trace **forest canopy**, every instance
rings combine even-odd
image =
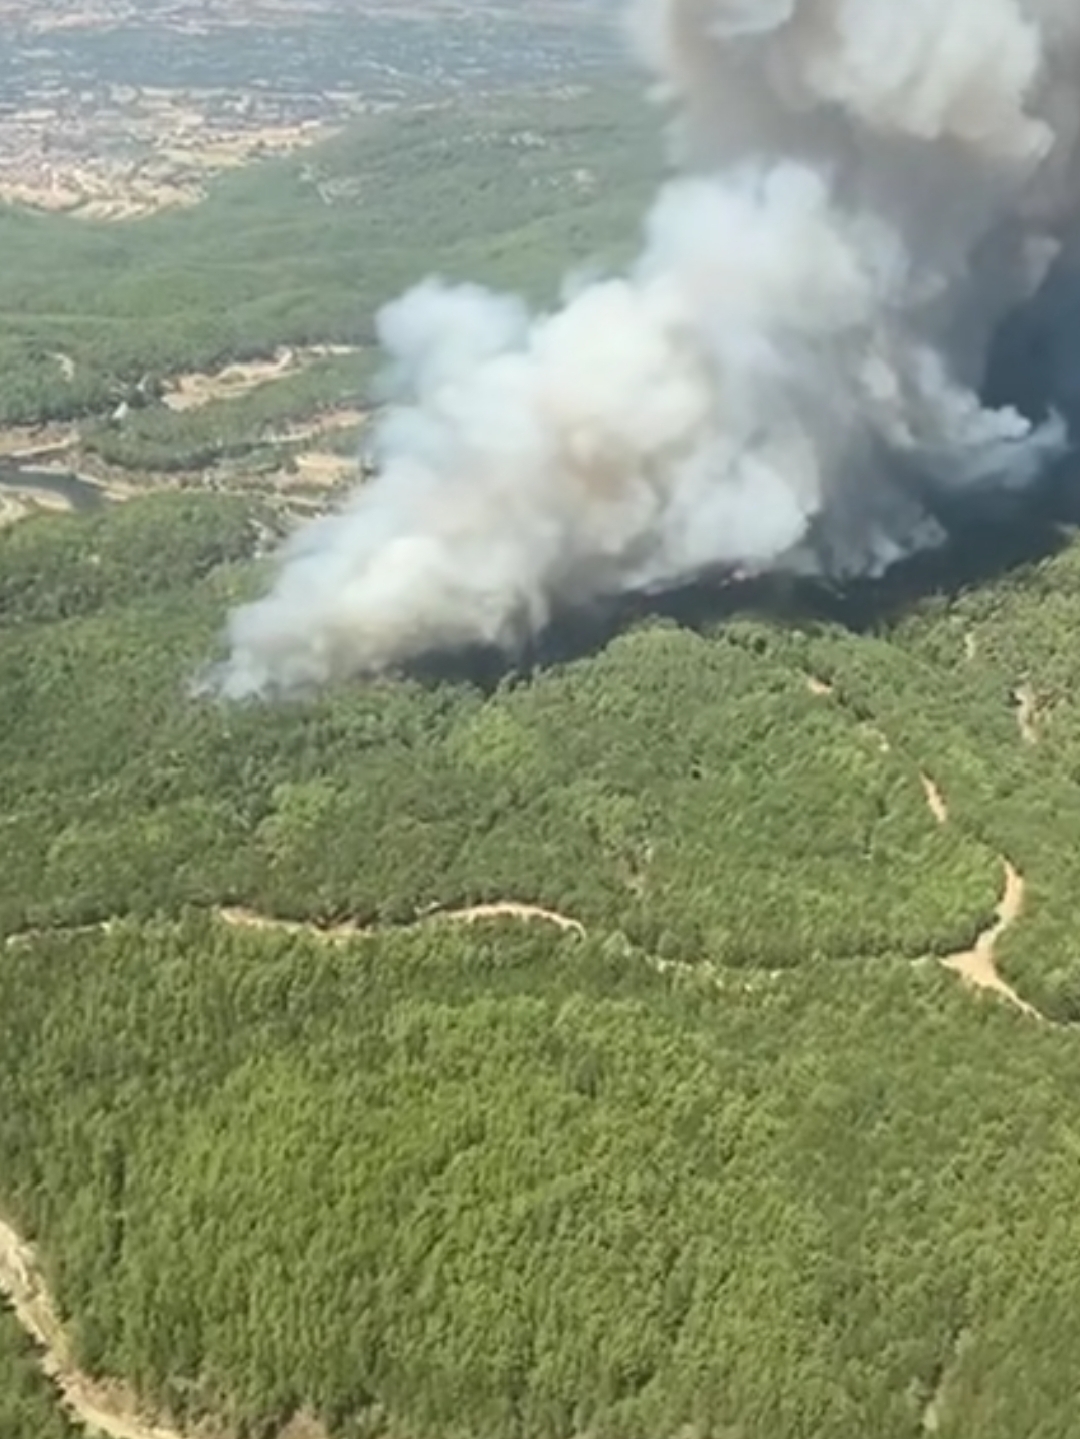
[[[475,655],[275,704],[220,705],[195,691],[231,607],[266,588],[282,508],[251,493],[310,418],[346,408],[338,451],[354,452],[375,357],[373,313],[425,270],[554,297],[569,254],[616,262],[630,244],[660,159],[654,120],[623,85],[461,98],[452,106],[369,119],[328,146],[231,174],[197,208],[119,227],[0,208],[0,425],[59,426],[67,462],[190,488],[0,528],[0,1214],[34,1243],[80,1367],[190,1431],[261,1439],[899,1439],[1075,1439],[1080,1338],[1080,941],[1075,920],[1080,883],[1080,547],[1072,537],[968,584],[948,573],[891,609],[774,590],[698,593],[616,623],[588,615],[516,663]],[[13,1314],[0,1308],[0,1439],[69,1439],[73,1431]],[[287,375],[186,410],[163,403],[170,382],[285,348],[309,351]],[[1009,864],[1023,885],[1023,905],[996,942],[999,994],[974,993],[942,964],[991,932]]]
[[[5,801],[0,833],[0,1168],[4,1209],[40,1246],[82,1362],[190,1423],[212,1413],[243,1435],[272,1435],[303,1409],[335,1435],[653,1436],[666,1433],[912,1438],[931,1416],[944,1436],[1071,1435],[1070,1355],[1077,1349],[1075,1180],[1080,957],[1071,921],[1080,833],[1067,637],[1080,596],[1080,550],[1070,549],[959,596],[932,598],[870,633],[757,607],[694,623],[647,617],[573,655],[494,675],[458,670],[337,687],[290,705],[223,706],[192,697],[190,679],[214,649],[225,609],[260,584],[262,512],[241,499],[175,494],[107,508],[90,517],[37,519],[0,534],[0,759]],[[1023,870],[1033,900],[1000,951],[1004,972],[1060,1029],[973,995],[931,960],[969,945],[999,901],[1003,855]],[[506,916],[457,925],[439,913],[507,902],[545,907],[579,929]],[[1033,694],[1039,743],[1024,738],[1013,695]],[[948,801],[947,824],[926,803],[927,776]]]

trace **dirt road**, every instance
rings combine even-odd
[[[0,1219],[0,1293],[9,1301],[18,1322],[40,1350],[42,1370],[52,1383],[66,1412],[90,1434],[112,1439],[194,1439],[180,1431],[151,1420],[141,1414],[131,1392],[115,1382],[98,1382],[80,1370],[73,1360],[64,1330],[44,1281],[34,1251],[9,1224]]]
[[[1003,935],[1018,922],[1022,915],[1026,891],[1024,878],[1008,858],[1002,857],[1004,888],[994,924],[981,934],[972,949],[945,958],[940,962],[972,988],[995,994],[1027,1016],[1046,1024],[1046,1017],[1020,996],[1001,976],[996,963],[997,946]],[[924,769],[919,776],[928,808],[938,824],[944,826],[950,822],[950,811],[946,797],[940,785]],[[1034,698],[1029,691],[1019,691],[1021,731],[1028,742],[1038,742],[1033,730]],[[835,687],[810,674],[806,682],[811,694],[820,698],[835,698]]]
[[[469,924],[504,918],[545,923],[583,938],[586,932],[580,921],[544,907],[512,901],[505,901],[446,910],[437,909],[419,917],[403,929],[438,923]],[[330,940],[346,940],[386,931],[387,925],[361,925],[351,920],[328,926],[319,926],[306,922],[277,919],[243,907],[226,907],[217,911],[219,918],[232,927],[284,933],[306,933]]]
[[[1026,1001],[1001,977],[996,964],[996,950],[999,940],[1022,916],[1026,889],[1023,877],[1008,860],[1004,860],[1005,885],[995,924],[981,935],[972,949],[947,958],[941,962],[972,987],[997,994],[1028,1017],[1044,1022],[1046,1017]]]
[[[41,1351],[41,1368],[55,1386],[64,1409],[91,1434],[105,1435],[107,1439],[195,1439],[142,1414],[133,1395],[121,1384],[94,1380],[77,1367],[33,1250],[11,1226],[0,1220],[0,1292],[12,1305],[16,1318]],[[1003,857],[1004,886],[994,923],[981,934],[972,949],[944,958],[943,965],[975,989],[993,993],[1030,1018],[1046,1024],[1045,1017],[1017,993],[1001,976],[996,966],[996,949],[1003,935],[1022,917],[1026,882],[1011,861]],[[551,909],[516,901],[503,901],[445,910],[437,909],[418,917],[410,927],[440,923],[472,924],[505,918],[550,924],[564,933],[585,936],[582,922]],[[218,909],[218,917],[230,926],[262,931],[315,934],[332,942],[376,933],[381,926],[363,926],[351,920],[324,928],[305,922],[276,919],[240,906]],[[941,788],[924,770],[919,775],[928,807],[939,825],[950,823],[949,805]],[[810,675],[807,686],[816,697],[834,697],[834,687]],[[9,936],[8,943],[29,942],[35,935]]]

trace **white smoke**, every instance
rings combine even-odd
[[[308,526],[286,545],[271,593],[232,615],[220,689],[232,697],[317,683],[335,674],[378,671],[429,651],[481,643],[511,648],[545,625],[554,609],[634,590],[657,590],[711,574],[783,570],[870,575],[943,536],[923,497],[1027,485],[1065,441],[1058,421],[1034,430],[1014,411],[986,411],[976,396],[991,332],[1006,310],[1038,288],[1080,197],[1080,7],[1075,0],[639,0],[629,16],[635,41],[677,114],[672,150],[683,173],[662,190],[647,221],[643,254],[628,274],[580,287],[557,313],[532,318],[516,299],[429,281],[386,308],[378,319],[395,391],[377,433],[378,474],[337,514]]]

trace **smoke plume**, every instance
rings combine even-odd
[[[677,175],[662,189],[646,221],[642,254],[627,274],[577,287],[556,312],[533,317],[517,299],[429,280],[384,309],[377,324],[390,364],[392,399],[377,429],[378,474],[337,513],[307,526],[286,544],[271,592],[233,614],[219,688],[230,697],[307,686],[338,674],[374,672],[432,651],[479,644],[515,648],[560,609],[630,592],[658,591],[702,578],[780,571],[846,577],[874,574],[943,538],[937,499],[960,502],[1029,486],[1067,443],[1064,423],[1054,415],[1034,426],[1013,409],[987,409],[978,399],[991,335],[1003,316],[1041,286],[1080,201],[1080,6],[1068,0],[641,0],[628,15],[634,46],[658,77],[658,95],[674,114],[671,145]]]

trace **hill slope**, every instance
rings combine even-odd
[[[964,949],[991,922],[1007,857],[1027,881],[1027,905],[999,947],[1005,977],[1053,1021],[1080,1019],[1080,967],[1069,921],[1080,832],[1068,647],[1080,553],[1074,548],[953,599],[930,600],[873,633],[748,613],[698,625],[650,620],[571,660],[484,685],[466,676],[342,687],[300,706],[220,710],[187,697],[228,603],[258,583],[257,514],[238,500],[161,496],[83,519],[37,519],[0,536],[0,686],[8,702],[0,752],[6,806],[0,830],[0,1192],[5,1210],[41,1247],[82,1365],[121,1378],[188,1423],[210,1410],[239,1433],[274,1433],[300,1411],[316,1412],[332,1434],[701,1434],[874,1436],[1071,1434],[1070,1357],[1077,1348],[1075,1177],[1080,1128],[1075,1034],[973,994],[933,958]],[[496,912],[455,926],[438,910],[537,905],[575,922],[567,929]]]

